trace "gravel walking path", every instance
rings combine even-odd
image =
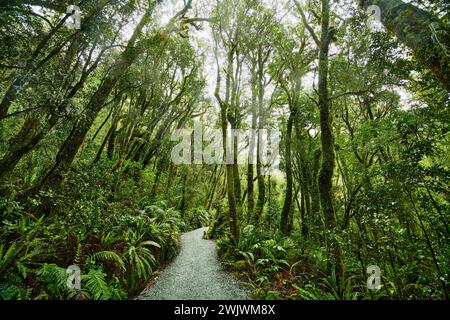
[[[145,300],[240,300],[249,299],[248,291],[244,289],[235,277],[225,272],[222,267],[218,259],[215,242],[210,240],[203,240],[203,234],[209,228],[203,228],[181,235],[181,248],[180,253],[172,264],[160,274],[153,286],[142,293],[140,299]]]

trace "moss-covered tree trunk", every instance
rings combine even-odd
[[[36,131],[39,126],[39,118],[35,117],[28,117],[25,121],[20,131],[16,136],[9,140],[8,144],[8,148],[6,152],[0,160],[0,179],[2,179],[12,171],[23,156],[30,152],[43,137],[45,135],[43,130],[39,130],[36,134]]]
[[[287,124],[285,144],[285,156],[286,178],[286,192],[282,211],[281,216],[280,228],[283,234],[288,235],[290,230],[289,221],[290,216],[291,212],[291,207],[293,195],[293,180],[291,146],[292,139],[293,123],[295,115],[293,111],[291,111],[288,119]]]
[[[319,76],[318,91],[319,97],[320,119],[322,154],[322,162],[320,172],[318,177],[321,206],[322,211],[328,231],[331,235],[328,239],[328,246],[331,258],[336,265],[338,276],[343,275],[344,269],[340,246],[335,237],[335,233],[337,226],[333,200],[332,180],[334,172],[335,159],[333,135],[332,130],[332,117],[331,115],[328,82],[329,66],[329,50],[332,37],[330,30],[330,9],[329,0],[322,0],[322,10],[321,33],[319,53]]]
[[[109,96],[115,85],[141,52],[142,46],[136,47],[136,43],[144,27],[148,22],[152,11],[148,9],[135,29],[133,34],[128,42],[127,46],[118,59],[116,63],[106,78],[100,86],[88,104],[85,111],[74,124],[72,130],[60,148],[56,157],[56,161],[54,165],[44,176],[34,189],[45,189],[51,187],[56,187],[62,182],[64,174],[68,171],[89,130],[98,114],[105,104]]]
[[[50,111],[41,120],[37,115],[32,114],[27,117],[18,134],[10,139],[7,150],[4,155],[0,160],[0,180],[11,172],[23,157],[33,150],[46,136],[57,123],[67,106],[67,102],[61,103],[58,106],[55,102],[53,106],[48,106],[48,101],[42,102],[40,108],[48,107]],[[97,67],[103,54],[101,53],[94,64],[88,69],[84,71],[79,81],[73,87],[67,89],[69,93],[66,98],[66,102],[73,98],[83,87],[89,76]],[[76,40],[71,43],[65,58],[65,64],[70,65],[75,57],[77,52],[76,47]],[[88,59],[91,60],[92,50]],[[42,121],[45,125],[40,125]]]
[[[265,177],[263,173],[263,166],[261,156],[262,152],[261,148],[263,143],[261,140],[261,134],[258,134],[257,141],[257,162],[256,167],[258,186],[258,197],[256,210],[255,215],[255,224],[258,224],[261,217],[263,213],[266,195],[265,194]],[[265,89],[263,81],[264,75],[264,60],[261,47],[258,53],[258,101],[259,121],[258,125],[259,133],[261,133],[264,128],[265,124],[264,99]]]
[[[254,211],[255,202],[254,197],[254,154],[256,143],[256,135],[255,131],[257,126],[257,109],[256,111],[257,103],[256,78],[255,70],[256,66],[253,66],[251,74],[252,74],[251,87],[252,85],[252,101],[251,99],[252,107],[252,121],[249,148],[248,163],[247,172],[247,213],[248,217],[250,217]]]
[[[442,23],[437,17],[411,4],[406,3],[400,0],[361,0],[360,5],[366,10],[369,5],[377,5],[381,10],[381,22],[388,31],[392,33],[405,45],[411,49],[416,59],[422,64],[426,66],[446,90],[450,91],[450,57],[445,48],[450,42],[449,28]]]
[[[215,93],[215,96],[219,103],[221,110],[221,120],[223,156],[225,157],[226,188],[229,210],[229,225],[231,234],[234,242],[237,244],[239,237],[238,222],[239,208],[236,202],[235,185],[235,181],[233,164],[229,161],[228,157],[231,153],[228,146],[227,132],[228,126],[228,114],[230,103],[231,81],[231,76],[233,68],[232,66],[234,57],[234,48],[231,48],[227,55],[227,69],[225,94],[225,98],[223,101],[220,95],[220,83],[221,79],[220,74],[220,69],[218,61],[217,62],[218,69],[217,74],[217,81]]]
[[[43,63],[38,61],[38,57],[47,47],[50,40],[54,37],[57,32],[64,24],[68,17],[67,15],[54,27],[53,27],[38,45],[36,49],[31,53],[30,58],[26,61],[26,65],[23,74],[18,75],[11,85],[7,89],[0,103],[0,121],[7,116],[9,109],[11,105],[16,99],[20,90],[29,78],[31,76],[35,74],[43,65]],[[59,53],[59,50],[54,50],[51,54],[44,59],[47,60]]]

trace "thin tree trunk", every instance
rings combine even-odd
[[[447,284],[441,279],[444,279],[439,264],[437,260],[436,254],[432,244],[432,242],[425,227],[421,217],[416,207],[415,202],[413,198],[411,193],[408,188],[406,188],[406,192],[409,197],[412,206],[417,218],[419,222],[419,225],[422,231],[426,241],[429,250],[436,268],[439,278],[439,280],[442,286],[445,299],[448,301],[449,297],[447,289]]]
[[[0,161],[0,180],[2,179],[11,172],[22,158],[26,154],[31,151],[42,138],[44,134],[44,130],[40,130],[36,135],[34,132],[39,125],[39,119],[35,117],[28,117],[25,122],[20,131],[17,135],[9,141],[9,147],[6,153]]]
[[[288,120],[287,125],[285,144],[286,180],[286,191],[285,196],[284,203],[281,216],[281,222],[280,228],[283,234],[288,235],[289,233],[289,217],[291,213],[291,207],[293,192],[292,163],[291,146],[293,123],[295,115],[293,111],[291,110]]]
[[[187,180],[187,176],[188,176],[186,172],[187,169],[185,169],[182,174],[182,197],[180,205],[180,211],[182,215],[183,216],[184,216],[186,204],[186,196]]]
[[[262,143],[260,134],[258,134],[257,149],[257,163],[256,167],[258,184],[258,198],[256,211],[255,218],[255,224],[258,224],[261,217],[263,213],[265,201],[265,178],[262,171],[261,147]],[[265,91],[263,81],[264,73],[264,64],[261,51],[260,49],[258,60],[258,96],[259,118],[259,123],[258,128],[260,133],[264,128],[265,123],[264,106],[264,93]]]
[[[92,164],[96,164],[101,158],[101,156],[106,145],[108,144],[107,155],[108,159],[112,159],[112,151],[110,155],[109,144],[111,140],[111,136],[116,133],[115,132],[119,119],[120,112],[123,106],[125,100],[123,100],[121,104],[120,101],[121,99],[118,99],[119,103],[117,104],[118,108],[113,116],[112,122],[110,128],[107,133],[102,143]]]
[[[252,106],[252,120],[250,137],[248,162],[247,173],[247,215],[249,219],[254,211],[255,202],[254,197],[254,156],[256,141],[257,114],[257,109],[256,111],[257,103],[257,94],[256,85],[257,87],[256,78],[256,67],[254,64],[252,67],[251,74],[252,78],[251,82],[252,90],[252,98],[251,102]]]

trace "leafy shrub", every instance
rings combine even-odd
[[[179,247],[179,237],[181,230],[187,229],[186,224],[177,210],[167,207],[165,202],[155,203],[148,199],[149,183],[135,175],[131,176],[105,170],[112,165],[103,159],[95,166],[83,166],[81,170],[70,174],[59,192],[51,191],[33,198],[32,206],[34,211],[44,208],[43,203],[50,203],[50,213],[36,218],[11,199],[2,198],[0,202],[4,219],[0,230],[0,299],[122,299],[134,296],[141,291],[157,269],[176,255]],[[82,290],[68,290],[66,268],[70,265],[77,265],[81,268]],[[204,223],[206,216],[202,211],[203,216],[198,218],[196,223]],[[192,222],[196,219],[191,215]]]
[[[192,230],[208,226],[210,222],[210,216],[209,212],[202,208],[192,208],[185,213],[183,217],[184,222],[186,226],[187,226]],[[187,231],[191,231],[189,230],[184,230]]]

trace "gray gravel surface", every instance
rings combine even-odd
[[[248,292],[234,276],[225,272],[218,259],[215,242],[210,240],[203,240],[203,233],[209,229],[203,228],[181,235],[181,248],[180,253],[169,267],[163,271],[157,279],[152,287],[143,292],[139,299],[146,300],[239,300],[249,299]]]

